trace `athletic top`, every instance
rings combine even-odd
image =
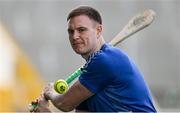
[[[93,93],[95,94],[80,104],[76,109],[79,110],[85,110],[91,112],[127,112],[131,111],[134,112],[156,112],[156,110],[152,102],[152,100],[149,89],[144,80],[142,75],[134,64],[123,51],[108,44],[104,44],[101,49],[97,52],[91,55],[88,59],[82,70],[83,71],[79,78],[80,83]]]

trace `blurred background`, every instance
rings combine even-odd
[[[45,84],[52,82],[58,79],[64,79],[78,68],[86,62],[80,56],[75,54],[71,48],[68,38],[66,17],[71,10],[79,5],[89,5],[99,10],[103,18],[104,32],[103,36],[108,43],[125,25],[126,25],[130,18],[139,12],[141,12],[146,9],[153,9],[157,14],[155,21],[148,27],[132,36],[133,37],[127,39],[122,43],[117,46],[127,52],[137,65],[143,74],[152,92],[152,94],[159,111],[180,111],[180,32],[180,0],[0,0],[0,112],[7,111],[27,111],[27,105],[33,100],[37,98]]]

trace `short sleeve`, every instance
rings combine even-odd
[[[98,92],[108,85],[112,80],[111,71],[109,67],[110,65],[108,64],[108,60],[105,56],[104,57],[102,53],[99,53],[95,55],[82,70],[82,73],[80,77],[79,78],[80,83],[88,89],[93,93],[97,93]]]
[[[82,102],[81,104],[76,107],[76,110],[79,110],[88,111],[88,109],[86,101]]]

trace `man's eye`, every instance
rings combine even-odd
[[[74,32],[73,30],[69,30],[68,28],[68,33],[71,34],[75,33]]]
[[[84,28],[79,28],[78,30],[80,33],[86,31],[86,29]]]

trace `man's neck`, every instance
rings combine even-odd
[[[81,56],[87,61],[91,54],[92,54],[100,50],[101,48],[105,43],[104,38],[102,37],[98,37],[100,38],[96,47],[93,52],[92,50],[90,53],[82,55]]]

